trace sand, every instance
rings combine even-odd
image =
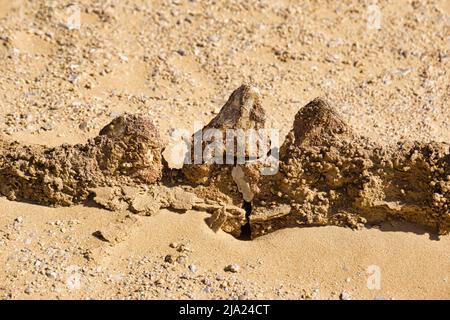
[[[166,141],[171,128],[191,128],[194,121],[209,122],[236,87],[250,80],[261,89],[269,125],[287,134],[299,109],[317,96],[325,96],[355,130],[382,144],[403,139],[450,142],[449,81],[449,50],[450,6],[448,1],[413,1],[377,2],[382,14],[381,29],[370,29],[367,24],[367,3],[356,1],[329,2],[247,1],[221,2],[199,1],[78,1],[81,12],[81,29],[67,29],[67,4],[57,1],[0,1],[0,131],[9,140],[54,146],[64,143],[84,143],[115,117],[123,112],[150,115]],[[205,223],[206,213],[191,211],[183,214],[166,210],[150,217],[111,212],[88,205],[65,208],[53,208],[0,198],[0,299],[71,298],[150,298],[173,299],[222,298],[243,299],[264,298],[285,299],[450,299],[450,238],[418,226],[394,221],[356,231],[340,227],[293,228],[280,230],[251,241],[238,240],[222,231],[215,233]],[[374,265],[380,272],[380,288],[367,288]],[[240,265],[237,273],[223,271],[230,264]],[[109,237],[109,242],[98,236],[99,232]]]

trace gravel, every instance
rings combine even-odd
[[[231,265],[227,265],[224,269],[224,271],[234,273],[236,273],[240,271],[240,266],[236,264],[229,264]]]

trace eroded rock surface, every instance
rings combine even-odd
[[[257,130],[265,128],[266,117],[265,112],[261,104],[261,96],[259,90],[255,87],[251,85],[242,85],[232,93],[228,100],[217,115],[202,129],[203,137],[201,143],[201,154],[195,154],[196,143],[193,136],[192,149],[192,164],[183,166],[183,172],[188,181],[197,184],[218,184],[219,180],[224,180],[220,182],[229,191],[234,184],[230,173],[236,161],[235,157],[241,155],[248,159],[252,153],[247,138],[243,144],[237,137],[240,134],[246,135],[251,130]],[[213,148],[214,142],[217,141],[215,136],[208,137],[208,129],[217,129],[221,134],[222,140],[218,144],[224,148]],[[217,156],[224,161],[218,164],[210,161],[213,156]],[[227,137],[227,130],[234,130],[236,135]],[[227,155],[231,155],[232,159],[230,164],[226,162]],[[227,151],[227,146],[231,147]]]
[[[161,177],[161,143],[157,129],[148,118],[132,115],[125,115],[117,118],[101,130],[100,134],[85,144],[73,145],[65,145],[55,148],[49,148],[42,146],[28,146],[16,142],[0,141],[0,193],[12,200],[29,200],[48,205],[70,205],[84,201],[90,193],[89,189],[103,186],[149,184],[157,182]]]
[[[332,107],[324,100],[319,98],[314,100],[299,111],[295,118],[294,126],[280,150],[280,170],[277,175],[270,177],[260,177],[248,172],[249,179],[257,181],[259,192],[255,194],[250,222],[253,237],[284,227],[332,224],[357,227],[367,223],[376,223],[391,219],[400,219],[436,228],[441,233],[447,233],[450,228],[450,146],[445,143],[400,142],[392,146],[382,146],[355,134],[340,118]]]
[[[171,171],[170,165],[163,171],[171,177],[160,182],[162,173],[161,144],[158,132],[149,119],[137,116],[125,115],[117,118],[104,128],[97,137],[82,145],[48,148],[40,146],[28,146],[0,139],[0,193],[11,199],[30,200],[49,205],[70,205],[85,201],[91,193],[95,202],[106,209],[117,211],[127,210],[142,215],[153,215],[163,208],[179,211],[196,210],[210,212],[208,223],[214,231],[223,230],[237,237],[241,236],[242,230],[249,230],[253,238],[281,228],[299,226],[339,225],[357,228],[369,223],[377,223],[388,220],[403,220],[434,228],[444,235],[450,231],[450,145],[446,143],[426,143],[402,141],[389,146],[379,144],[355,133],[339,116],[329,103],[319,98],[313,100],[297,113],[292,129],[280,149],[279,170],[271,176],[263,174],[264,161],[255,161],[246,135],[241,151],[245,161],[226,163],[230,151],[226,142],[226,130],[241,130],[245,133],[265,128],[265,115],[259,91],[251,85],[243,85],[234,91],[218,115],[202,130],[219,129],[224,139],[222,148],[207,149],[214,138],[201,141],[202,157],[213,151],[223,159],[223,163],[216,163],[207,157],[198,163],[184,165],[180,171]],[[239,142],[231,136],[232,154],[239,154]],[[269,141],[262,139],[264,145]]]

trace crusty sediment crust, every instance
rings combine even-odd
[[[446,143],[427,143],[402,141],[390,146],[381,145],[355,133],[340,117],[330,103],[318,97],[297,112],[293,126],[280,149],[279,171],[273,175],[261,175],[261,163],[229,164],[190,164],[184,166],[178,184],[189,185],[190,191],[206,201],[215,214],[214,226],[239,237],[242,226],[249,224],[253,238],[281,228],[299,226],[334,225],[356,227],[393,219],[399,219],[431,227],[443,234],[450,231],[450,145]],[[12,200],[29,200],[48,205],[70,205],[85,201],[93,188],[156,185],[161,179],[163,165],[161,157],[162,144],[157,129],[148,118],[135,115],[124,115],[117,118],[100,131],[99,135],[85,144],[48,148],[41,146],[29,146],[0,139],[0,193]],[[220,112],[204,129],[261,129],[265,127],[265,115],[259,91],[251,85],[244,85],[234,91]],[[222,210],[220,206],[242,207],[244,203],[249,211],[232,214],[236,209]],[[176,208],[203,208],[196,199],[192,205],[175,204]],[[134,206],[149,207],[148,200],[144,206],[130,198],[126,200]],[[188,195],[179,199],[195,199]],[[159,196],[158,201],[170,203]],[[108,192],[108,198],[116,194]],[[170,194],[165,191],[159,194]]]

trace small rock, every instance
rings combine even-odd
[[[129,60],[129,58],[125,55],[119,55],[120,60],[123,62],[128,62]]]
[[[203,289],[203,293],[204,292],[208,294],[213,293],[214,291],[214,289],[210,287],[206,287]]]
[[[216,276],[216,281],[223,281],[225,278],[223,276],[219,275]]]
[[[188,266],[189,270],[194,273],[196,273],[198,269],[196,265],[191,264],[191,265]]]
[[[172,248],[177,248],[178,246],[178,244],[174,242],[172,242],[172,244],[171,242],[169,246]]]
[[[71,83],[74,84],[78,84],[80,80],[80,76],[75,74],[71,74],[71,76],[70,74],[67,80]]]
[[[187,259],[186,260],[186,256],[180,256],[177,258],[177,262],[182,265],[183,265],[185,264]]]
[[[88,123],[86,121],[82,121],[79,125],[79,129],[82,130],[86,130],[88,126]]]
[[[179,252],[192,252],[193,250],[189,247],[183,244],[179,246],[177,250]]]
[[[239,272],[240,268],[240,266],[236,264],[231,264],[227,266],[224,269],[224,271],[229,272],[235,273]]]
[[[27,294],[32,294],[34,291],[32,287],[28,286],[25,290],[24,292]]]
[[[174,260],[172,255],[166,255],[164,259],[164,261],[170,263],[174,263]]]
[[[46,276],[52,279],[56,279],[57,277],[57,273],[53,271],[49,270],[45,270],[47,271],[45,272]]]
[[[46,131],[50,131],[54,129],[54,124],[52,123],[47,123],[49,122],[45,123],[41,126],[42,131],[43,130]]]
[[[22,223],[23,221],[23,217],[19,216],[20,217],[17,217],[14,221],[18,223]]]
[[[36,260],[34,264],[35,268],[39,268],[41,266],[42,262],[40,260]]]
[[[344,291],[340,294],[340,299],[343,300],[351,300],[352,297],[351,296],[348,292]]]

